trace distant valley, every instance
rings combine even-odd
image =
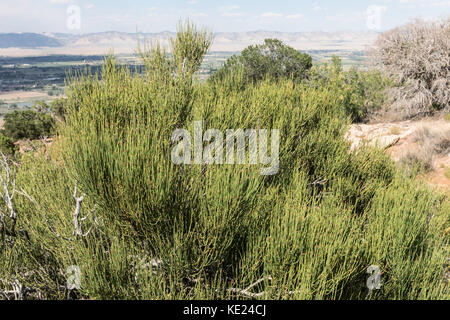
[[[148,43],[159,41],[164,45],[169,44],[169,39],[176,34],[171,32],[151,33],[142,33],[102,32],[103,33],[80,34],[56,34],[46,33],[42,34],[34,33],[0,33],[0,56],[18,57],[25,56],[60,55],[68,54],[75,55],[102,55],[113,49],[115,54],[131,54],[136,51],[138,40]],[[255,31],[253,32],[227,33],[216,33],[211,51],[228,52],[240,51],[249,45],[261,43],[267,38],[276,38],[299,50],[345,50],[362,51],[376,39],[379,33],[373,32],[281,32]]]

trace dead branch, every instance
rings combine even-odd
[[[80,216],[81,206],[84,199],[86,195],[82,194],[79,198],[77,195],[77,185],[75,185],[75,187],[73,197],[75,199],[76,203],[75,211],[74,211],[72,220],[75,231],[75,235],[78,237],[85,237],[91,232],[92,228],[92,225],[91,227],[87,232],[83,232],[83,228],[82,224],[88,217],[92,215],[94,223],[98,225],[97,218],[96,220],[95,214],[96,206],[94,206],[91,210],[86,216],[81,218]]]
[[[6,218],[10,219],[12,223],[10,228],[9,233],[14,235],[17,221],[17,214],[15,210],[12,202],[16,192],[16,186],[15,171],[11,170],[8,161],[7,157],[1,152],[0,162],[0,166],[2,170],[0,174],[0,195],[3,200],[7,210],[6,211],[0,206],[0,221],[2,224],[4,230],[6,226]]]
[[[265,295],[265,291],[258,293],[254,293],[250,292],[251,289],[256,286],[262,282],[267,280],[271,281],[273,277],[270,276],[260,279],[246,288],[245,289],[233,288],[228,289],[227,291],[234,293],[235,293],[244,297],[251,298],[256,298],[261,297]]]
[[[13,281],[7,281],[3,279],[0,279],[0,280],[4,285],[12,287],[12,290],[8,290],[0,291],[4,296],[7,300],[11,300],[11,296],[12,296],[14,300],[23,300],[24,296],[24,289],[21,283],[16,279]]]
[[[313,182],[307,185],[314,185],[312,186],[321,185],[325,185],[328,181],[329,180],[325,178],[323,179],[318,179]]]

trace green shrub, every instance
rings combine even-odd
[[[4,134],[14,140],[25,139],[37,139],[43,136],[48,136],[52,134],[54,129],[55,123],[54,119],[50,115],[30,110],[24,111],[15,111],[6,115],[5,114],[3,129]]]
[[[28,230],[29,239],[18,237],[13,244],[0,247],[0,279],[18,279],[23,286],[40,289],[46,298],[66,298],[59,288],[65,281],[63,273],[69,265],[78,265],[82,273],[82,285],[77,297],[95,299],[219,299],[242,298],[278,299],[442,299],[449,296],[443,273],[448,254],[448,222],[449,202],[417,184],[396,167],[382,151],[363,147],[353,153],[344,137],[350,122],[344,101],[331,86],[315,87],[303,83],[293,87],[290,79],[266,79],[257,84],[242,85],[242,73],[232,73],[220,81],[200,84],[193,81],[195,67],[184,69],[178,63],[197,67],[198,56],[187,57],[187,53],[204,51],[204,41],[190,42],[198,32],[193,28],[174,45],[183,48],[176,59],[161,54],[161,47],[146,53],[147,77],[135,76],[110,58],[106,61],[101,82],[94,76],[81,76],[71,83],[68,93],[66,121],[60,127],[61,139],[47,158],[26,155],[17,173],[17,184],[29,194],[33,201],[19,195],[13,200],[19,215],[18,228]],[[261,176],[259,165],[175,165],[171,160],[173,130],[183,127],[191,133],[195,120],[204,120],[204,129],[276,128],[280,130],[280,170],[275,176]],[[94,220],[92,214],[84,222],[92,231],[84,237],[73,237],[74,184],[87,195],[81,207],[84,218],[97,203]],[[382,289],[367,293],[367,267],[377,264],[383,273]],[[257,282],[252,295],[240,290]]]
[[[66,100],[65,98],[54,99],[50,104],[50,108],[53,113],[58,117],[63,120],[65,119],[66,110],[65,106]]]
[[[384,201],[383,195],[393,192],[389,186],[399,178],[393,164],[383,153],[367,150],[352,154],[343,138],[348,124],[345,103],[330,87],[316,88],[300,85],[293,89],[291,80],[263,82],[243,88],[233,86],[240,81],[232,76],[223,82],[203,85],[183,82],[168,82],[153,77],[149,80],[134,77],[126,70],[117,67],[107,70],[101,83],[88,79],[72,86],[68,99],[68,114],[61,132],[65,138],[64,157],[66,163],[84,190],[96,199],[109,226],[127,242],[145,242],[150,257],[166,262],[159,276],[141,275],[140,283],[147,298],[234,297],[227,289],[232,285],[243,287],[270,275],[273,280],[264,282],[265,298],[332,298],[363,299],[368,293],[364,288],[367,266],[378,263],[388,275],[391,267],[398,271],[408,260],[409,251],[390,259],[389,247],[383,245],[383,250],[366,246],[369,239],[379,245],[383,243],[383,229],[369,235],[365,231],[373,225],[364,223],[378,213],[373,207]],[[203,119],[207,128],[280,128],[280,172],[274,177],[261,177],[258,166],[176,166],[171,161],[171,133],[177,128],[193,129],[193,121]],[[438,244],[439,238],[428,226],[420,224],[427,232],[409,235],[423,239],[416,245],[424,246],[433,234],[437,245],[427,245],[422,249],[429,255],[436,255],[431,262],[415,256],[414,282],[389,286],[389,290],[373,297],[399,299],[441,296],[443,286],[438,278],[424,278],[428,266],[438,270],[444,263],[444,253]],[[434,197],[422,198],[424,206],[414,207],[414,199],[422,195],[413,194],[406,210],[421,219],[436,209]],[[405,189],[399,186],[394,193],[401,199],[408,196],[413,188]],[[387,210],[379,219],[390,225],[392,218]],[[109,272],[99,259],[97,265],[103,275]],[[402,215],[398,223],[408,225],[408,216]],[[111,292],[97,291],[97,296],[110,297]],[[126,264],[125,254],[120,253],[121,263]],[[169,293],[158,289],[170,285]],[[414,293],[409,295],[407,288],[412,288]],[[324,185],[315,183],[326,179]]]

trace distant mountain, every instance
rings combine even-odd
[[[304,43],[309,43],[326,42],[332,45],[337,45],[340,43],[368,43],[375,39],[378,33],[374,32],[279,32],[256,31],[252,32],[228,33],[226,32],[214,34],[214,42],[213,46],[223,46],[227,52],[226,46],[235,47],[241,47],[240,50],[252,44],[262,43],[267,38],[276,38],[293,45]],[[142,41],[153,41],[157,40],[164,44],[168,44],[170,38],[174,37],[175,33],[171,32],[151,33],[139,33],[139,34],[116,32],[102,32],[75,36],[59,35],[57,38],[67,46],[109,46],[114,45],[115,47],[130,46],[136,46],[138,37]]]
[[[142,42],[150,42],[158,41],[163,45],[169,45],[169,39],[176,35],[172,32],[148,33],[128,33],[111,31],[107,32],[84,34],[36,34],[32,33],[0,34],[0,51],[0,55],[21,55],[71,54],[89,55],[96,54],[106,54],[111,48],[116,53],[134,53],[137,47],[138,39]],[[232,33],[228,32],[216,33],[211,51],[222,51],[233,52],[240,51],[250,45],[261,43],[267,38],[277,38],[297,49],[302,50],[363,50],[375,40],[379,33],[373,32],[283,32],[256,31],[252,32],[246,32]],[[20,48],[25,50],[2,49],[1,48]]]
[[[28,48],[51,47],[61,47],[63,44],[58,40],[54,38],[45,35],[33,33],[0,33],[0,48]]]

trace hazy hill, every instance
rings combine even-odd
[[[0,34],[0,49],[0,55],[11,56],[57,54],[103,54],[110,49],[114,49],[114,53],[133,53],[137,46],[137,35],[133,33],[115,32],[106,32],[76,35],[72,34],[34,34],[30,33],[6,34]],[[372,43],[378,35],[376,32],[284,32],[255,31],[251,32],[229,33],[216,33],[211,51],[239,51],[252,44],[262,43],[267,38],[277,38],[297,49],[308,50],[364,50],[366,46]],[[176,34],[171,32],[163,32],[159,33],[139,33],[140,41],[150,42],[158,40],[163,44],[168,44],[169,39]]]
[[[0,48],[27,48],[50,47],[61,47],[62,43],[58,39],[44,35],[40,34],[32,33],[0,33]]]

